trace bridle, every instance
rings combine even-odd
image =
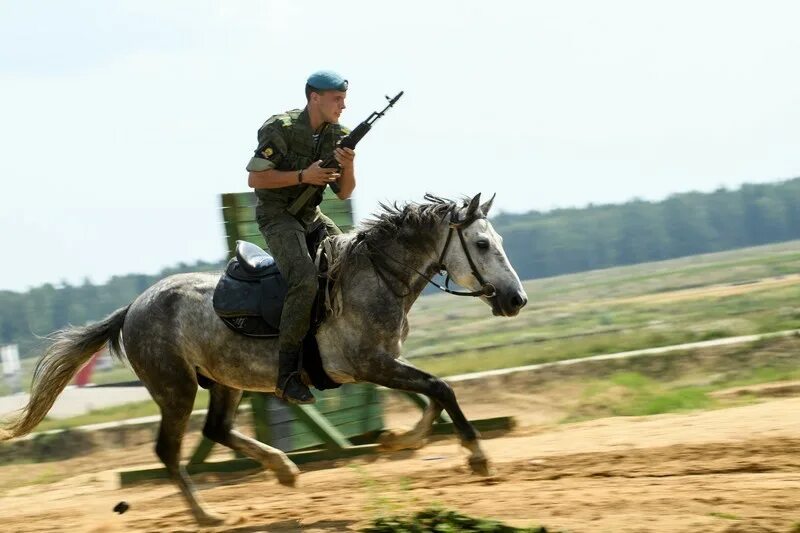
[[[477,297],[484,296],[490,299],[496,295],[496,289],[494,285],[486,282],[480,273],[469,251],[466,240],[463,234],[463,230],[479,219],[486,219],[485,215],[479,213],[468,217],[462,221],[457,220],[456,213],[451,211],[448,235],[436,265],[439,271],[446,273],[445,286],[438,284],[425,274],[410,266],[390,256],[381,250],[377,250],[382,256],[416,273],[442,291],[452,295]],[[455,291],[449,288],[449,284],[451,277],[449,271],[444,263],[444,259],[450,245],[454,232],[458,235],[463,251],[471,268],[471,273],[481,285],[481,289],[474,291]],[[396,293],[378,266],[373,261],[373,265],[379,276],[395,295],[399,297],[408,296]]]
[[[459,296],[483,296],[490,298],[496,296],[496,289],[493,284],[486,282],[478,270],[476,265],[470,254],[465,238],[463,234],[463,230],[477,220],[481,219],[485,219],[485,215],[475,215],[463,221],[459,221],[455,219],[455,213],[451,213],[451,218],[449,224],[449,232],[437,264],[439,270],[447,273],[444,288],[426,277],[430,283],[447,293]],[[454,291],[449,289],[449,284],[451,277],[449,271],[444,263],[444,259],[452,239],[454,233],[457,233],[464,253],[470,266],[472,275],[475,277],[482,288],[476,291],[462,292]]]

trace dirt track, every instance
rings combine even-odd
[[[208,531],[283,531],[332,532],[356,530],[377,513],[407,513],[435,503],[473,515],[496,518],[517,526],[542,524],[553,530],[633,532],[791,532],[800,519],[800,397],[701,413],[634,418],[611,418],[562,426],[541,423],[538,406],[524,408],[506,397],[505,404],[465,406],[471,416],[514,413],[521,419],[521,427],[502,437],[484,441],[497,472],[495,478],[479,478],[466,473],[465,457],[453,439],[439,440],[416,452],[391,454],[334,465],[305,466],[298,490],[283,489],[270,474],[195,477],[202,494],[213,510],[230,515],[230,524]],[[110,450],[67,461],[33,465],[13,465],[0,468],[0,530],[5,531],[196,531],[175,488],[169,483],[152,483],[124,489],[117,488],[113,468],[153,462],[150,445],[127,450]],[[123,516],[111,512],[115,504],[123,499],[132,506]],[[65,474],[71,477],[46,484],[47,479]],[[407,416],[395,414],[393,420],[407,420]]]

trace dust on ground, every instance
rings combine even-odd
[[[337,532],[358,530],[378,515],[408,513],[436,504],[471,515],[495,518],[516,526],[545,524],[550,530],[634,532],[791,532],[800,522],[800,398],[792,397],[714,411],[645,417],[607,418],[563,426],[556,423],[563,413],[556,400],[515,393],[499,394],[479,387],[459,393],[466,413],[473,418],[514,414],[519,424],[512,432],[483,441],[496,472],[490,479],[469,474],[465,455],[453,437],[436,440],[420,450],[387,454],[353,460],[303,465],[298,489],[283,488],[269,472],[193,476],[209,508],[230,517],[227,525],[205,531],[258,532]],[[0,523],[3,531],[171,532],[197,530],[176,487],[167,481],[118,488],[116,469],[154,464],[152,444],[122,449],[111,449],[68,460],[47,463],[8,465],[0,468]],[[417,415],[400,401],[388,402],[389,425],[409,425]],[[111,511],[119,501],[126,501],[131,508],[120,516]],[[190,452],[199,435],[188,436],[184,454]]]

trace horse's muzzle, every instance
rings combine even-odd
[[[498,291],[496,295],[491,301],[492,308],[494,316],[500,316],[511,317],[516,316],[519,312],[527,303],[528,299],[524,290],[519,289],[511,291]]]

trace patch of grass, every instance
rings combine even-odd
[[[369,526],[361,531],[372,533],[405,533],[452,532],[511,533],[547,533],[547,529],[543,527],[525,528],[518,528],[502,524],[497,521],[470,517],[456,512],[438,508],[428,508],[410,517],[400,516],[379,517]]]
[[[714,406],[714,400],[708,396],[709,387],[689,386],[678,387],[669,382],[661,382],[633,371],[625,371],[613,374],[607,378],[593,380],[587,383],[579,403],[562,422],[572,422],[608,416],[639,416],[704,409]]]
[[[631,401],[618,406],[615,410],[617,415],[628,416],[638,416],[687,411],[710,408],[714,403],[703,388],[691,387],[652,393],[645,392],[638,395]]]
[[[413,357],[413,363],[423,369],[435,375],[443,376],[559,361],[567,359],[590,357],[597,355],[696,341],[698,337],[691,332],[679,332],[669,337],[660,332],[632,331],[623,334],[619,333],[601,334],[589,337],[578,337],[560,340],[556,342],[541,342],[533,341],[523,344],[499,346],[480,350],[467,350],[449,355],[434,357]]]
[[[730,520],[741,520],[741,518],[735,515],[727,513],[721,512],[712,512],[708,515],[715,517]]]
[[[723,329],[713,329],[700,333],[699,338],[700,341],[711,340],[728,337],[737,336],[729,330]]]
[[[626,387],[633,390],[642,391],[653,386],[653,380],[635,372],[627,371],[629,372],[619,372],[613,375],[609,379],[610,382],[620,386]]]
[[[349,465],[349,467],[357,473],[360,478],[367,496],[367,512],[374,517],[377,518],[384,515],[398,512],[401,507],[400,503],[391,498],[392,491],[386,484],[374,479],[361,465]],[[403,478],[400,484],[409,487],[410,485],[408,478]]]
[[[649,357],[616,362],[631,369],[616,372],[604,377],[592,377],[588,380],[580,373],[571,378],[571,382],[581,388],[581,393],[573,397],[574,403],[561,422],[568,423],[610,416],[641,416],[718,408],[751,403],[763,400],[757,395],[743,395],[715,398],[711,392],[743,386],[799,379],[797,340],[790,338],[776,338],[738,347],[719,348],[718,355],[711,350],[666,355],[662,357]]]
[[[791,381],[800,379],[800,369],[796,368],[777,368],[773,366],[766,366],[752,369],[743,369],[737,372],[728,375],[723,379],[713,384],[715,390],[782,381]]]
[[[25,485],[30,485],[49,484],[62,479],[66,477],[64,473],[58,472],[54,469],[48,468],[42,472],[41,472],[25,482]]]

